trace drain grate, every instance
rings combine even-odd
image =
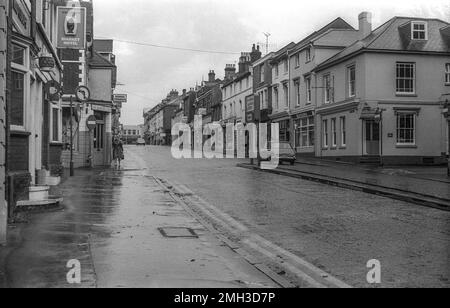
[[[198,236],[193,229],[189,228],[179,227],[167,227],[163,228],[158,228],[159,231],[164,237],[169,238],[198,238]]]

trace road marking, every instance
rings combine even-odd
[[[182,197],[188,206],[195,206],[204,215],[209,219],[214,221],[232,235],[239,238],[241,244],[250,248],[268,257],[279,266],[285,269],[300,280],[306,283],[309,287],[320,288],[332,287],[339,288],[351,288],[351,286],[336,278],[306,261],[258,235],[250,232],[248,228],[221,210],[204,200],[187,187],[176,182],[172,183],[165,180],[161,180],[171,187],[171,191],[177,192],[181,191],[190,192]]]

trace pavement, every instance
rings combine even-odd
[[[26,217],[27,223],[10,226],[8,246],[0,249],[0,266],[3,279],[3,287],[38,287],[63,288],[70,287],[93,288],[119,287],[232,288],[275,288],[280,286],[232,250],[184,209],[159,182],[129,158],[120,171],[108,169],[76,170],[76,176],[68,179],[58,188],[64,197],[64,210],[31,214]],[[66,267],[69,260],[78,260],[81,264],[81,284],[69,284],[66,277],[70,269]]]
[[[447,175],[447,169],[442,167],[373,167],[333,162],[310,158],[300,158],[294,166],[281,165],[275,170],[267,171],[283,175],[292,176],[346,188],[355,189],[374,194],[382,195],[400,200],[412,202],[445,210],[450,211],[450,179]],[[259,170],[255,165],[251,166],[248,162],[239,164],[239,166]]]

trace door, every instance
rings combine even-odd
[[[106,165],[105,158],[105,122],[103,113],[98,113],[100,114],[95,114],[95,115],[97,119],[97,123],[93,133],[94,137],[93,144],[94,144],[93,159],[93,166],[102,166]]]
[[[372,156],[379,156],[380,154],[380,123],[373,121],[365,121],[364,125],[365,133],[365,139],[364,143],[365,149],[365,155]]]

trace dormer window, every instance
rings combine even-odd
[[[427,40],[428,38],[427,23],[425,22],[412,22],[412,39],[415,40]]]

